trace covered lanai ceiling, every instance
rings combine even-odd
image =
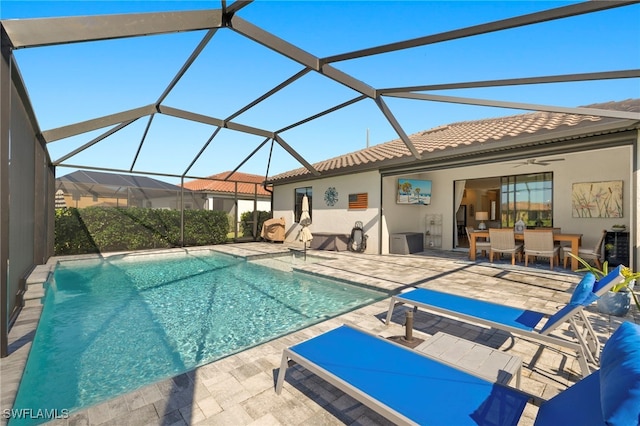
[[[448,104],[483,108],[476,118],[530,110],[587,114],[626,119],[637,119],[637,113],[586,108],[560,102],[549,104],[520,99],[541,87],[602,82],[623,82],[629,89],[628,97],[639,97],[640,75],[638,52],[607,55],[605,51],[592,52],[592,57],[572,58],[572,45],[590,42],[579,34],[562,34],[563,21],[591,17],[623,10],[631,21],[640,14],[638,1],[564,3],[558,7],[546,2],[537,2],[529,13],[514,15],[507,5],[495,14],[496,20],[478,23],[448,15],[447,30],[431,31],[442,27],[428,23],[438,19],[438,2],[431,3],[435,12],[412,30],[416,37],[363,46],[351,51],[337,51],[330,46],[338,45],[330,22],[316,22],[322,52],[316,53],[285,37],[286,22],[264,22],[264,27],[253,22],[262,20],[250,11],[253,7],[286,7],[287,3],[224,1],[202,10],[3,20],[3,41],[13,48],[13,75],[22,77],[32,102],[42,141],[47,144],[52,164],[57,166],[183,178],[198,178],[229,169],[272,175],[303,165],[314,175],[321,175],[311,163],[363,147],[368,128],[381,125],[373,143],[400,138],[416,159],[422,157],[407,135],[428,128],[435,118],[441,125],[455,120],[447,116]],[[510,75],[503,64],[527,58],[527,51],[543,40],[527,40],[526,29],[543,25],[563,35],[544,48],[568,59],[564,65],[547,69],[564,71],[545,75]],[[466,63],[466,72],[457,72],[454,64],[464,64],[464,58],[447,58],[446,45],[474,40],[472,48],[483,52],[484,62]],[[63,64],[62,69],[51,69],[51,82],[32,84],[32,69],[48,66],[47,57]],[[620,31],[629,37],[638,37],[639,28],[589,28],[594,37],[615,37]],[[421,65],[426,54],[438,73],[388,66],[395,63],[412,64],[412,55]],[[122,91],[120,82],[139,79],[155,89],[139,93]],[[501,51],[500,37],[515,36],[524,40],[520,51]],[[115,67],[108,81],[91,80],[91,66],[100,67],[110,64]],[[66,55],[86,57],[86,69],[64,69]],[[68,111],[64,122],[49,120],[52,108]],[[105,97],[121,97],[123,109],[111,110],[113,103],[102,103]],[[371,40],[393,39],[378,36],[387,28],[372,26]],[[96,46],[106,46],[111,57],[95,57]],[[341,3],[306,2],[313,7],[340,7]],[[352,143],[358,133],[361,146],[356,148],[341,139],[341,134]],[[500,97],[516,86],[518,96]],[[147,39],[161,40],[160,49],[147,43]],[[394,1],[389,3],[388,20],[393,20]],[[610,101],[615,99],[594,99],[580,104]],[[334,25],[344,25],[349,19],[336,19]],[[55,79],[64,75],[69,83],[61,84]],[[310,145],[322,144],[322,150],[310,150]],[[331,87],[332,97],[319,96]],[[422,117],[422,121],[408,120],[407,115]],[[345,3],[344,14],[355,12]],[[550,58],[530,57],[532,63]],[[299,19],[313,24],[313,16]],[[469,93],[492,96],[471,97]],[[506,62],[492,64],[499,57]]]

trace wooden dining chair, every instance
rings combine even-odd
[[[594,261],[595,264],[598,269],[602,269],[602,260],[603,256],[602,251],[603,244],[608,230],[603,230],[597,243],[594,248],[586,248],[580,247],[579,250],[578,256],[583,259],[588,261],[590,260]],[[571,259],[570,250],[566,250],[563,254],[563,264],[564,268],[567,268],[567,264]]]
[[[560,247],[554,244],[553,231],[549,229],[545,230],[539,229],[533,230],[524,230],[524,252],[525,266],[528,266],[529,256],[549,258],[550,262],[550,269],[553,270],[554,260],[558,266],[560,264],[559,255]]]
[[[489,259],[492,263],[495,254],[501,255],[504,253],[511,254],[512,265],[515,265],[516,254],[519,262],[522,260],[523,244],[516,242],[514,228],[504,228],[500,229],[496,228],[489,228],[490,240],[490,248]]]
[[[490,249],[490,242],[488,241],[480,241],[476,238],[476,254],[479,250],[484,257]],[[466,226],[465,229],[468,241],[470,242],[471,240],[471,235],[470,235],[474,230],[474,228],[470,226]]]

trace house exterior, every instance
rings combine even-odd
[[[223,211],[235,218],[237,225],[243,213],[257,211],[271,211],[271,193],[263,187],[264,177],[259,175],[227,171],[201,179],[185,182],[184,188],[201,195],[204,200],[203,209]]]
[[[456,249],[463,225],[477,226],[485,212],[489,218],[483,221],[490,226],[513,226],[517,220],[524,219],[528,226],[554,226],[567,232],[583,234],[582,246],[595,246],[601,230],[624,224],[631,235],[631,262],[638,258],[637,232],[638,226],[638,149],[640,118],[640,99],[589,105],[593,108],[632,112],[630,119],[551,112],[537,112],[444,125],[408,136],[421,157],[416,158],[400,139],[388,142],[312,164],[323,175],[317,178],[304,167],[274,176],[268,181],[274,185],[273,216],[286,218],[288,240],[295,240],[299,232],[297,220],[300,194],[307,194],[311,202],[312,232],[349,234],[356,221],[361,221],[368,237],[367,253],[390,253],[391,236],[400,233],[422,234],[423,246],[448,250]],[[407,204],[408,200],[421,196],[415,190],[423,194],[422,204]],[[412,187],[403,186],[408,180]]]
[[[149,177],[124,174],[79,170],[56,179],[56,206],[83,208],[91,206],[116,207],[134,207],[168,209],[179,209],[184,201],[184,209],[203,209],[204,200],[190,191],[183,192],[181,187]]]

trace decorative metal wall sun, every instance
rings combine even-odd
[[[325,201],[328,206],[333,206],[337,203],[338,199],[338,193],[335,187],[330,187],[325,191],[324,198]]]

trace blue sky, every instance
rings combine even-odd
[[[640,4],[586,15],[334,64],[337,68],[376,88],[631,69],[640,69]],[[204,31],[17,50],[15,54],[42,131],[154,103],[203,37]],[[398,2],[370,1],[256,1],[238,12],[239,17],[317,56],[321,57],[442,32],[569,4],[569,2],[479,1]],[[300,70],[301,66],[228,29],[221,29],[162,105],[220,118],[225,118]],[[368,138],[370,146],[398,138],[395,132],[373,101],[368,99],[283,133],[284,139],[311,163],[364,148]],[[320,75],[311,73],[237,118],[233,121],[271,131],[276,130],[355,97],[357,93]],[[431,92],[437,94],[572,107],[640,97],[640,80],[625,80]],[[181,175],[216,128],[156,114],[134,170]],[[137,1],[129,2],[101,1],[41,2],[1,0],[0,17],[6,19],[220,8],[219,1]],[[516,114],[524,111],[390,98],[384,99],[407,134],[453,122]],[[144,117],[64,163],[129,170],[148,120]],[[189,175],[205,176],[233,169],[265,139],[223,129],[189,171]],[[53,161],[87,142],[107,129],[48,144]],[[278,145],[274,147],[269,176],[301,166]],[[266,175],[269,143],[239,170],[245,172]],[[75,169],[58,168],[58,177]],[[177,179],[161,178],[176,183]]]

